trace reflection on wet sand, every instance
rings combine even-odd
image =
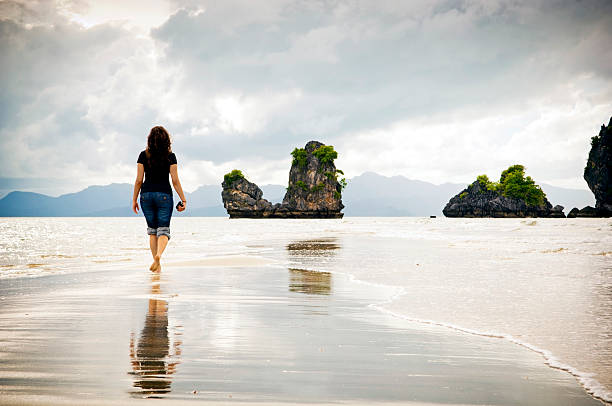
[[[307,240],[290,243],[286,247],[290,255],[303,255],[308,254],[316,256],[328,255],[333,254],[333,251],[339,249],[340,247],[335,238],[328,238],[330,239]]]
[[[138,339],[138,345],[135,344],[134,333],[130,340],[130,358],[133,371],[129,373],[135,376],[133,386],[138,390],[131,392],[133,396],[151,398],[159,397],[171,391],[171,375],[176,372],[176,368],[179,363],[181,341],[174,339],[173,354],[170,354],[170,342],[168,328],[168,304],[166,300],[149,299],[148,310],[143,328]],[[151,294],[156,295],[161,294],[160,283],[160,274],[155,272],[152,276]]]
[[[331,294],[332,282],[332,274],[327,272],[308,271],[308,270],[295,269],[289,268],[289,291],[310,294],[327,295]]]
[[[293,292],[322,295],[330,295],[332,291],[332,274],[328,272],[322,272],[311,270],[300,269],[299,266],[310,267],[313,265],[320,266],[324,266],[326,261],[333,260],[337,250],[341,247],[336,238],[327,238],[325,239],[318,239],[298,241],[290,243],[286,247],[289,256],[291,260],[296,266],[289,268],[289,290]]]

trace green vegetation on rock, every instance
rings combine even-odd
[[[481,189],[493,191],[498,189],[497,188],[498,184],[491,182],[486,174],[485,174],[477,176],[477,180],[481,187]]]
[[[342,170],[338,169],[337,168],[335,172],[330,172],[328,171],[324,172],[324,174],[328,179],[333,181],[336,180],[337,180],[337,174],[345,175],[344,174],[344,172]]]
[[[301,167],[305,167],[307,162],[307,153],[305,149],[303,148],[296,148],[290,153],[293,157],[293,159],[292,164],[296,164],[300,166]]]
[[[302,189],[303,191],[312,193],[320,191],[324,189],[325,188],[325,184],[324,182],[320,182],[311,188],[309,188],[307,184],[304,182],[299,180],[295,182],[293,186],[290,186],[285,189],[290,191],[292,187],[297,187]],[[345,179],[341,179],[340,182],[342,188],[346,187],[346,183]]]
[[[525,176],[525,167],[522,165],[513,165],[502,172],[499,183],[490,181],[487,175],[481,175],[477,177],[477,180],[483,190],[480,192],[489,191],[496,192],[505,196],[524,200],[528,206],[538,206],[543,204],[546,197],[545,193],[541,189],[530,176]]]
[[[459,197],[460,199],[464,199],[468,194],[467,192],[464,192],[460,194]]]
[[[521,165],[515,165],[508,169],[506,174],[502,173],[503,182],[501,179],[500,182],[503,187],[503,194],[506,196],[524,199],[528,205],[534,206],[543,204],[546,196],[538,184],[537,186],[534,180],[529,176],[525,176],[525,168]]]
[[[321,163],[325,163],[332,162],[337,158],[338,154],[331,145],[324,145],[313,151],[313,155],[317,157]]]
[[[295,182],[295,186],[299,187],[305,191],[309,191],[309,187],[308,186],[305,182],[299,180]]]
[[[242,172],[241,170],[235,169],[230,172],[224,175],[224,182],[229,186],[230,186],[236,181],[240,179],[244,179],[245,177]]]
[[[311,192],[316,192],[324,189],[325,185],[323,182],[319,182],[319,183],[311,188]]]
[[[485,191],[502,192],[503,192],[503,190],[500,183],[490,181],[490,180],[486,174],[484,174],[477,177],[477,181],[478,181],[481,187],[481,193],[485,193]]]
[[[347,187],[348,183],[345,178],[341,178],[338,182],[340,186],[340,189],[341,191],[339,191],[338,190],[334,191],[334,198],[339,200],[342,196],[341,192],[342,190],[343,190]]]
[[[504,184],[507,180],[507,178],[513,174],[517,173],[521,173],[521,176],[524,176],[525,168],[523,165],[520,165],[516,164],[518,165],[513,165],[511,166],[507,169],[503,171],[500,177],[500,184]]]

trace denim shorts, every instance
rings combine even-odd
[[[147,234],[160,236],[165,235],[170,239],[170,222],[173,210],[173,198],[172,194],[161,192],[142,192],[140,195],[140,204],[147,223]]]

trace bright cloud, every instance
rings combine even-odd
[[[208,1],[184,0],[170,1],[17,0],[0,2],[1,101],[0,118],[0,157],[5,163],[1,177],[59,179],[76,187],[132,180],[136,157],[145,145],[145,136],[152,125],[164,125],[171,131],[187,191],[201,184],[220,183],[223,173],[238,166],[258,183],[286,183],[290,150],[312,139],[335,145],[340,154],[339,164],[350,177],[368,171],[436,182],[469,182],[480,172],[494,176],[511,163],[523,163],[538,182],[585,188],[582,173],[591,138],[612,113],[612,6],[609,2],[531,1],[428,1],[418,2],[346,0],[331,3],[282,0],[256,2],[244,0]]]

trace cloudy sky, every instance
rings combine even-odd
[[[537,182],[586,189],[582,174],[591,138],[612,115],[612,1],[528,1],[217,0],[17,0],[0,2],[0,137],[1,181],[12,188],[58,194],[91,185],[134,181],[137,155],[145,146],[149,128],[162,124],[171,132],[184,188],[190,192],[202,184],[220,183],[224,172],[241,167],[256,184],[286,184],[291,150],[313,139],[334,145],[340,156],[337,162],[349,178],[370,171],[433,182],[471,182],[480,172],[495,177],[509,164],[522,163]]]

